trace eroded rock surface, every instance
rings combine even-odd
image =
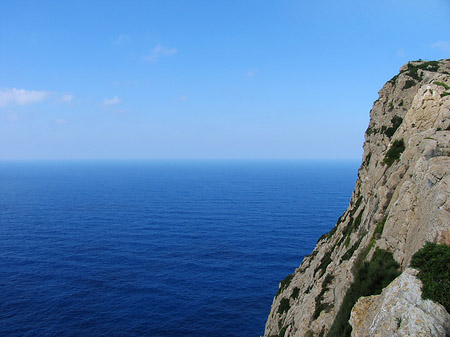
[[[350,322],[352,326],[352,337],[366,336],[379,337],[384,337],[388,336],[397,337],[408,337],[412,336],[433,337],[446,337],[446,333],[450,328],[450,316],[443,306],[432,301],[422,299],[421,294],[422,283],[414,276],[418,273],[414,269],[408,268],[386,288],[385,288],[381,294],[367,297],[361,297],[353,308],[351,315]]]
[[[399,74],[385,84],[379,92],[379,99],[375,102],[370,114],[371,120],[365,136],[364,153],[362,163],[348,209],[343,214],[332,231],[322,237],[311,255],[305,257],[300,267],[284,282],[280,284],[280,290],[274,299],[267,322],[264,336],[326,336],[333,322],[354,277],[353,272],[358,256],[365,252],[366,259],[370,259],[374,251],[378,248],[390,251],[404,272],[409,265],[413,254],[423,247],[426,241],[450,244],[450,59],[428,62],[419,61],[411,62],[402,67]],[[355,310],[353,322],[362,322],[356,331],[367,331],[370,319],[359,318]],[[379,299],[369,297],[361,300],[357,307],[377,305]],[[413,285],[411,272],[406,272],[396,281],[409,280]],[[405,331],[401,324],[398,330],[385,331],[384,337]],[[388,328],[396,327],[395,316],[392,321],[386,322]],[[353,332],[358,336],[371,336],[372,334]],[[402,298],[399,290],[392,299]],[[404,316],[405,322],[411,318]]]

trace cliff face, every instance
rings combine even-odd
[[[280,288],[274,299],[266,325],[265,336],[335,336],[336,316],[348,306],[349,288],[355,280],[357,271],[361,269],[365,261],[376,260],[386,263],[392,255],[392,266],[397,262],[402,273],[396,280],[383,283],[382,287],[388,285],[379,296],[361,297],[351,312],[352,336],[376,336],[443,336],[450,331],[450,316],[442,305],[420,298],[420,282],[409,267],[412,257],[427,241],[450,245],[450,59],[430,62],[417,61],[408,63],[400,69],[400,73],[384,85],[371,111],[371,120],[365,136],[363,159],[349,206],[331,232],[320,238],[312,254],[306,257],[299,268],[280,283]],[[420,313],[408,315],[414,307],[424,308]],[[379,259],[378,252],[387,253],[386,257]],[[426,321],[423,325],[413,326],[416,321]],[[411,297],[414,292],[417,296],[408,302]]]

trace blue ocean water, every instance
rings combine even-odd
[[[333,227],[337,219],[346,208],[356,179],[358,162],[173,162],[0,162],[0,336],[258,336],[264,333],[264,325],[280,280],[293,271],[314,247],[318,238]]]

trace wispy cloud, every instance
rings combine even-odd
[[[405,52],[403,48],[399,48],[397,51],[397,57],[401,58],[405,57]]]
[[[128,41],[129,39],[130,41],[130,36],[125,34],[120,34],[113,42],[113,44],[117,45],[122,44]]]
[[[441,40],[436,42],[430,45],[432,46],[430,47],[434,48],[439,49],[444,52],[450,52],[450,41],[445,41]]]
[[[150,62],[155,62],[159,60],[160,58],[164,57],[168,57],[174,55],[178,53],[178,50],[175,48],[169,48],[164,46],[160,44],[156,45],[158,46],[155,46],[149,55],[144,57],[144,60]]]
[[[249,71],[245,72],[245,76],[249,78],[252,78],[256,76],[254,75],[256,75],[258,71],[256,70],[247,70]]]
[[[60,118],[58,119],[57,120],[56,118],[55,123],[60,124],[67,124],[68,122],[67,120]]]
[[[36,103],[44,101],[49,95],[49,92],[32,90],[18,89],[14,88],[10,89],[0,90],[0,107],[3,107],[13,105],[24,105]]]
[[[74,96],[71,94],[62,94],[61,99],[62,102],[65,103],[71,103],[73,100]]]
[[[7,115],[7,119],[12,122],[15,122],[19,120],[19,114],[15,113],[17,112],[9,111]]]
[[[182,95],[182,96],[177,97],[173,99],[173,102],[185,102],[189,99],[188,98],[186,95]]]
[[[119,104],[121,101],[121,99],[120,99],[116,96],[110,99],[105,98],[103,101],[103,105],[108,106]]]

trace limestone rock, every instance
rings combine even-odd
[[[417,271],[408,267],[403,273],[388,286],[383,291],[380,295],[365,297],[360,298],[353,308],[351,315],[350,322],[353,328],[352,333],[352,337],[364,336],[381,337],[389,336],[396,337],[407,337],[411,336],[432,337],[445,337],[450,328],[450,316],[446,311],[442,305],[437,304],[430,300],[423,300],[421,297],[421,281],[415,277]]]
[[[413,254],[423,247],[426,241],[450,244],[450,88],[450,59],[432,62],[416,61],[410,62],[401,68],[399,74],[386,83],[379,92],[379,98],[374,104],[370,114],[370,123],[365,135],[364,152],[355,187],[349,206],[330,233],[323,236],[310,256],[305,257],[301,265],[287,282],[280,284],[280,291],[274,299],[265,330],[265,336],[326,336],[333,322],[353,279],[354,264],[363,251],[367,252],[367,258],[371,257],[376,248],[389,250],[404,272],[409,265]],[[380,301],[377,296],[360,299],[354,311],[354,324],[358,324],[358,329],[366,329],[371,318],[362,316],[365,307],[371,308]],[[396,282],[411,287],[416,284],[411,273],[406,271]],[[392,293],[392,302],[398,298],[406,306],[403,296],[408,295],[398,290]],[[428,316],[421,316],[425,322],[416,325],[427,329],[436,326],[428,322]],[[390,327],[396,328],[395,316],[391,321],[383,320]],[[392,330],[384,336],[405,331],[401,324],[401,329]],[[286,310],[278,310],[281,302],[288,305]],[[300,290],[298,297],[291,295],[296,287]],[[429,304],[424,304],[421,309],[426,315]],[[402,323],[413,319],[405,314]],[[418,309],[411,304],[410,313]],[[398,151],[389,151],[395,147]]]

